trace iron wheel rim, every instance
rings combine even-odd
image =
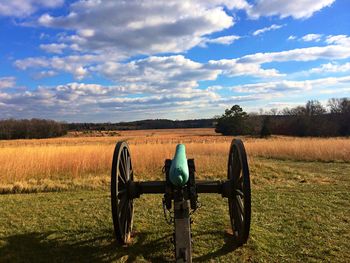
[[[133,200],[129,197],[128,188],[129,183],[133,181],[133,172],[130,151],[127,143],[123,141],[117,143],[114,151],[112,163],[111,178],[111,198],[112,216],[114,228],[115,235],[119,243],[123,244],[127,244],[130,240],[131,233],[133,224],[133,215],[134,211]]]
[[[249,236],[251,216],[251,195],[250,178],[246,152],[242,141],[238,139],[234,139],[231,144],[228,162],[228,178],[230,181],[232,189],[232,195],[228,199],[230,220],[234,238],[238,246],[240,246],[247,242]]]

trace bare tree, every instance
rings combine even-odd
[[[350,113],[350,99],[348,98],[332,98],[328,100],[328,105],[330,109],[330,112],[334,114],[346,114]]]
[[[321,115],[325,113],[326,111],[326,110],[318,100],[309,100],[306,104],[305,108],[306,110],[306,115],[311,116],[317,115]]]

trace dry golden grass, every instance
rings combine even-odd
[[[127,140],[130,144],[133,165],[138,179],[146,180],[162,178],[161,170],[166,158],[172,158],[176,143],[186,143],[188,158],[195,158],[196,166],[199,177],[204,178],[224,177],[226,168],[227,156],[232,137],[218,135],[211,129],[185,129],[177,130],[122,131],[117,137],[76,137],[72,136],[63,138],[36,140],[26,140],[0,141],[0,185],[6,188],[14,187],[26,189],[35,184],[41,185],[44,190],[54,188],[51,184],[56,181],[64,182],[71,181],[76,185],[83,184],[87,181],[98,184],[107,180],[109,173],[114,146],[118,140]],[[350,162],[350,139],[344,138],[308,138],[274,137],[270,139],[243,138],[252,165],[255,165],[254,157],[329,162]]]

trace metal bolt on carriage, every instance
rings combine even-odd
[[[119,244],[124,245],[129,242],[132,230],[134,207],[133,200],[140,197],[143,194],[163,194],[163,201],[164,215],[171,212],[173,216],[171,222],[174,226],[173,241],[175,249],[175,262],[192,262],[192,249],[191,220],[190,215],[199,207],[198,194],[205,193],[221,194],[222,197],[228,200],[229,213],[233,235],[232,236],[235,246],[241,246],[247,242],[249,236],[251,213],[251,194],[249,170],[246,153],[243,142],[239,139],[234,139],[231,144],[228,157],[227,176],[227,180],[195,180],[195,175],[196,171],[194,159],[187,159],[184,144],[177,144],[173,160],[166,159],[163,170],[165,175],[165,181],[134,181],[134,175],[131,155],[127,142],[123,141],[117,142],[113,157],[111,175],[111,196],[112,216],[115,235]]]

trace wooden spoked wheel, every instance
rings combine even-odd
[[[111,195],[112,217],[114,226],[114,230],[117,240],[121,244],[125,244],[129,242],[131,234],[133,221],[133,214],[134,210],[133,205],[133,199],[130,198],[128,191],[128,186],[133,180],[133,172],[130,151],[127,143],[123,141],[118,142],[115,148],[113,157],[111,175]]]
[[[251,216],[251,196],[250,179],[247,158],[244,146],[242,141],[238,139],[234,139],[231,144],[230,149],[228,163],[228,178],[230,181],[232,193],[228,199],[231,225],[236,244],[240,246],[247,242],[249,236]]]

